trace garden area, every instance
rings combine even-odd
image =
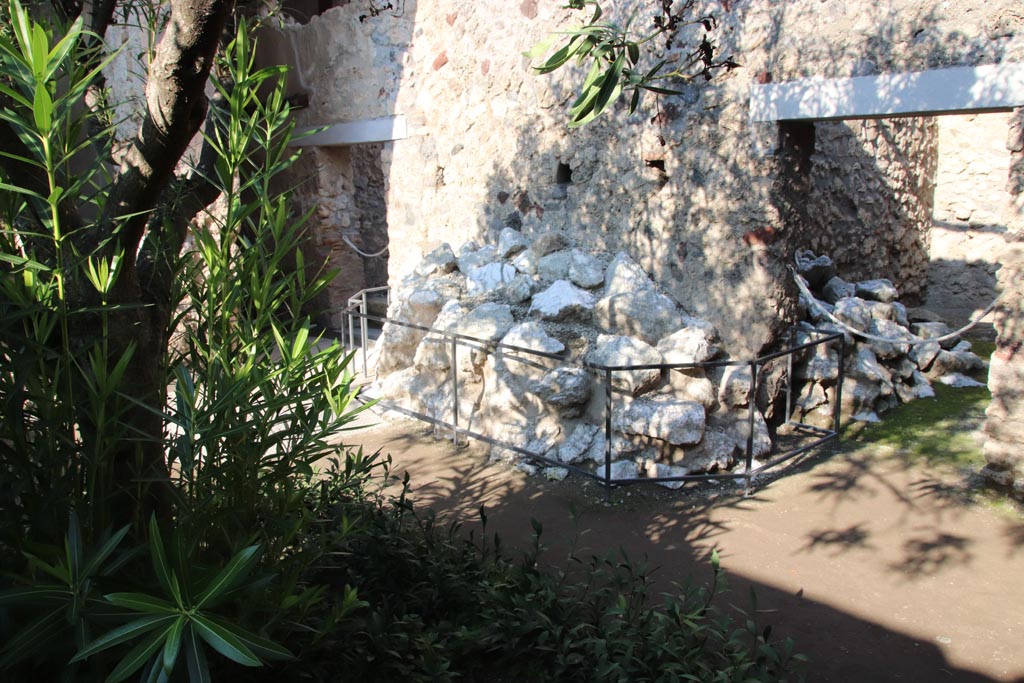
[[[715,480],[678,491],[636,487],[617,489],[610,500],[590,481],[540,481],[488,460],[477,446],[457,450],[413,423],[385,422],[361,397],[352,355],[316,325],[318,298],[336,274],[303,256],[312,215],[295,212],[286,173],[298,159],[284,67],[257,68],[253,25],[219,0],[172,0],[169,15],[107,2],[87,11],[72,2],[43,7],[11,0],[0,16],[0,680],[81,682],[344,681],[667,681],[1015,680],[1024,675],[1018,614],[1024,525],[1014,504],[984,490],[973,475],[982,463],[977,437],[988,390],[936,388],[937,396],[900,407],[879,424],[848,424],[839,443],[756,482],[752,495]],[[114,58],[101,38],[116,23],[136,23],[151,39],[143,54],[150,75],[133,114],[108,99],[104,73]],[[612,100],[603,85],[588,100],[594,117]]]

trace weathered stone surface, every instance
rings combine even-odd
[[[512,304],[517,304],[525,302],[531,299],[536,290],[536,284],[532,276],[520,273],[515,276],[503,289],[503,296]]]
[[[615,256],[605,272],[605,295],[609,297],[618,294],[634,292],[652,288],[654,285],[647,273],[625,252],[619,252]]]
[[[443,336],[435,333],[429,333],[422,339],[417,347],[414,358],[414,365],[419,368],[436,371],[444,371],[450,368],[451,353],[450,344],[446,343]],[[458,301],[452,300],[445,303],[432,324],[432,328],[442,331],[453,330],[465,311]]]
[[[549,467],[542,470],[545,478],[551,481],[562,481],[569,475],[569,469],[562,467]]]
[[[528,275],[534,275],[537,273],[539,257],[532,249],[527,249],[513,258],[512,265],[521,273]]]
[[[858,344],[855,353],[847,358],[845,362],[845,373],[854,378],[862,379],[876,383],[886,383],[891,381],[892,373],[880,364],[874,352],[868,345]]]
[[[677,465],[672,465],[647,461],[644,465],[644,476],[651,478],[683,477],[689,474],[688,468]],[[677,490],[686,484],[684,481],[667,481],[665,482],[659,482],[659,485],[673,490]]]
[[[967,388],[986,387],[985,383],[975,380],[968,376],[958,372],[946,374],[935,380],[944,385],[956,388]]]
[[[567,439],[558,447],[557,458],[560,462],[568,464],[575,464],[584,460],[596,436],[601,430],[599,426],[586,423],[579,423]]]
[[[718,394],[715,384],[707,378],[704,369],[674,369],[668,371],[668,388],[676,398],[699,402],[708,409],[714,408],[718,400]]]
[[[916,335],[924,339],[932,339],[944,336],[948,334],[952,331],[946,323],[942,322],[915,322],[910,327],[911,331]],[[948,350],[955,347],[960,340],[958,336],[953,338],[939,343],[943,348]]]
[[[942,350],[940,344],[935,342],[922,343],[912,345],[908,353],[908,358],[916,364],[919,369],[925,371],[929,369],[937,356]]]
[[[639,474],[637,463],[631,460],[619,460],[611,463],[611,480],[625,480],[637,478]],[[604,474],[603,469],[599,469],[598,472],[601,476]]]
[[[882,278],[857,282],[855,286],[856,290],[856,296],[866,300],[882,302],[890,302],[895,300],[898,296],[898,291],[891,281],[887,279]]]
[[[494,262],[473,268],[467,273],[467,290],[470,295],[483,294],[500,289],[512,283],[517,274],[516,269],[510,265],[498,262]]]
[[[553,252],[567,248],[569,245],[568,241],[562,233],[556,232],[547,232],[537,237],[529,248],[539,257],[543,257]]]
[[[377,357],[376,364],[379,373],[384,374],[406,367],[412,364],[417,346],[425,335],[424,331],[396,323],[386,323],[375,345],[374,352]],[[424,327],[430,327],[446,300],[443,296],[434,291],[425,289],[412,291],[408,296],[394,302],[388,312],[389,318]]]
[[[666,364],[695,363],[700,363],[713,358],[718,355],[719,351],[710,338],[707,330],[694,327],[688,327],[676,331],[667,336],[661,338],[657,343],[657,348],[661,353]]]
[[[717,430],[707,430],[700,444],[693,448],[685,449],[682,464],[690,473],[709,473],[729,469],[736,461],[741,455],[744,449],[738,445],[736,435]]]
[[[718,383],[718,402],[731,408],[748,405],[750,401],[750,384],[752,379],[749,365],[730,365],[723,368],[716,368],[716,372],[721,372],[721,378]]]
[[[827,303],[834,305],[841,300],[854,297],[856,292],[856,287],[852,284],[838,277],[831,277],[822,288],[821,299]]]
[[[915,339],[907,330],[894,321],[882,319],[873,319],[867,329],[870,334],[881,338],[894,340],[885,342],[869,339],[868,343],[878,358],[887,359],[894,359],[908,354],[911,346],[896,340],[911,340]]]
[[[535,314],[545,320],[555,321],[576,320],[587,320],[592,316],[595,300],[592,294],[575,286],[567,280],[557,280],[552,285],[542,292],[534,295],[529,310],[530,314]]]
[[[506,228],[500,233],[498,247],[498,255],[502,258],[506,259],[511,257],[526,249],[529,245],[529,241],[522,233],[511,228]]]
[[[801,416],[827,403],[827,395],[824,387],[816,382],[809,382],[804,384],[794,402],[794,410],[798,411]]]
[[[795,364],[794,372],[797,379],[819,381],[837,380],[839,373],[839,360],[838,351],[830,345],[820,344],[811,349],[809,353]]]
[[[749,407],[733,408],[723,406],[708,416],[708,427],[711,432],[719,431],[732,438],[738,449],[737,458],[745,457],[748,436],[750,432],[748,425],[750,412]],[[772,441],[769,429],[762,413],[756,407],[753,411],[754,425],[752,444],[752,458],[760,458],[772,451]]]
[[[561,408],[576,406],[586,403],[590,396],[592,384],[592,378],[590,372],[583,368],[564,366],[545,374],[540,380],[530,387],[541,398],[552,405]]]
[[[799,274],[804,277],[811,288],[817,288],[823,285],[836,275],[836,267],[829,256],[817,256],[808,249],[798,249],[795,254],[796,267]]]
[[[844,415],[850,415],[874,412],[876,402],[880,396],[880,391],[877,384],[866,380],[854,377],[846,377],[843,382],[841,406]]]
[[[605,269],[598,259],[582,251],[575,249],[571,251],[571,260],[568,274],[568,278],[579,287],[590,289],[600,286],[604,283]]]
[[[871,304],[857,297],[847,297],[837,301],[833,313],[836,318],[857,331],[868,331],[871,323],[874,319],[873,308]]]
[[[596,323],[606,332],[635,336],[652,345],[681,328],[684,324],[683,319],[675,303],[670,298],[651,289],[642,289],[637,291],[617,293],[603,298],[597,302],[594,312]]]
[[[639,340],[624,336],[610,335],[600,335],[593,348],[587,355],[586,360],[600,366],[654,365],[662,363],[661,354],[653,347]],[[656,387],[661,378],[661,371],[656,369],[612,371],[612,384],[634,395],[639,395]]]
[[[455,326],[455,331],[463,335],[486,341],[499,341],[513,327],[514,321],[510,307],[504,304],[492,303],[483,303],[461,317]]]
[[[458,263],[455,255],[451,247],[448,243],[443,243],[432,251],[425,255],[414,271],[419,275],[425,277],[437,273],[449,273],[456,269]]]
[[[541,323],[534,321],[520,323],[511,328],[501,340],[502,344],[513,346],[549,354],[561,354],[565,348],[561,342],[548,335]],[[515,350],[506,350],[505,353],[515,353]]]
[[[927,371],[929,377],[934,378],[955,373],[966,374],[984,369],[985,363],[977,356],[971,352],[943,351],[938,353]]]
[[[463,273],[468,275],[473,269],[495,262],[499,259],[498,251],[496,247],[492,245],[486,245],[474,251],[468,251],[464,254],[459,256],[457,262],[459,270]]]
[[[568,279],[571,262],[571,254],[567,251],[557,251],[546,255],[538,259],[537,264],[537,276],[546,281],[551,282],[562,280]]]
[[[639,398],[629,402],[624,408],[614,412],[612,418],[612,428],[626,433],[647,436],[663,440],[675,445],[697,444],[703,436],[705,423],[705,410],[702,404],[691,401],[682,401],[666,397],[659,398]]]

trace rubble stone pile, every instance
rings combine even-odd
[[[971,343],[952,333],[948,325],[933,313],[924,309],[909,309],[899,302],[897,289],[886,278],[849,283],[836,275],[836,269],[829,256],[817,256],[806,249],[796,253],[796,269],[805,286],[800,298],[807,318],[798,325],[797,341],[803,343],[812,329],[844,333],[846,354],[840,359],[837,347],[816,346],[814,353],[806,354],[794,369],[795,379],[803,385],[795,404],[793,419],[821,426],[829,424],[836,399],[840,361],[844,372],[841,395],[842,413],[859,420],[878,421],[878,415],[901,403],[935,395],[930,383],[935,381],[957,387],[984,386],[967,375],[986,368],[986,362],[971,351]]]
[[[565,465],[592,468],[604,475],[606,374],[592,366],[643,366],[724,361],[715,325],[687,314],[628,255],[580,251],[564,234],[549,231],[532,239],[512,228],[503,230],[496,245],[465,244],[456,252],[446,243],[428,253],[395,290],[382,333],[374,348],[377,395],[404,408],[451,425],[455,399],[459,426]],[[743,459],[748,439],[750,368],[744,364],[681,369],[645,368],[611,371],[613,479],[677,476],[727,470]],[[848,284],[836,277],[829,259],[804,253],[800,271],[817,294],[804,303],[818,328],[840,329],[824,312],[861,329],[896,340],[883,343],[848,340],[842,408],[864,420],[900,400],[929,395],[929,377],[955,377],[979,367],[980,360],[962,343],[935,342],[913,347],[902,340],[944,334],[940,322],[910,322],[893,286],[882,280]],[[796,415],[817,424],[832,414],[840,360],[836,348],[817,347],[796,365],[795,376],[803,384]],[[778,412],[763,403],[754,409],[753,458],[762,458],[772,451],[773,439],[764,415]],[[492,446],[492,455],[533,473],[539,469],[511,448]],[[544,475],[558,479],[568,474],[565,467],[543,467]],[[810,322],[805,322],[798,335],[799,344],[810,339]]]

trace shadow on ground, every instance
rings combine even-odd
[[[622,549],[634,560],[646,558],[658,587],[666,591],[692,576],[698,581],[710,580],[709,552],[717,547],[733,589],[721,598],[736,609],[749,610],[749,587],[757,591],[758,621],[773,625],[775,637],[793,637],[799,650],[812,658],[806,680],[827,682],[922,681],[1024,681],[1024,653],[1018,647],[1024,628],[1024,583],[1024,524],[1018,514],[972,503],[963,479],[952,470],[908,463],[887,449],[848,443],[797,463],[746,498],[726,483],[674,492],[655,487],[617,489],[608,503],[602,488],[579,477],[553,483],[487,462],[485,450],[477,444],[458,449],[418,423],[400,421],[352,434],[364,447],[389,453],[394,459],[394,477],[409,472],[416,502],[472,529],[479,526],[479,506],[487,506],[489,530],[500,533],[506,545],[524,547],[532,541],[531,517],[543,522],[548,561],[558,565],[573,550],[582,557]]]

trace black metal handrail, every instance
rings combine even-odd
[[[364,375],[369,377],[369,323],[397,325],[439,336],[440,342],[450,347],[450,379],[452,391],[451,422],[406,408],[390,401],[369,397],[385,408],[451,430],[453,442],[457,444],[460,437],[468,437],[515,452],[536,463],[567,469],[602,483],[608,495],[613,486],[728,479],[744,481],[744,491],[748,494],[754,478],[791,459],[838,438],[841,426],[842,387],[844,374],[843,363],[839,362],[835,401],[832,407],[832,430],[793,420],[793,359],[795,354],[822,345],[838,342],[840,360],[845,356],[845,337],[844,333],[809,329],[804,331],[817,337],[801,344],[796,344],[796,327],[791,330],[789,347],[746,360],[714,360],[701,362],[622,365],[607,365],[569,358],[568,351],[556,354],[478,338],[450,331],[368,314],[369,294],[385,291],[390,306],[390,290],[387,286],[362,290],[349,299],[348,305],[340,311],[343,321],[341,328],[343,344],[349,352],[361,348]],[[611,474],[614,400],[612,395],[617,391],[613,386],[613,373],[652,369],[664,370],[701,369],[746,365],[750,371],[750,384],[747,397],[747,438],[743,471],[691,474],[657,477],[613,478]],[[459,422],[458,364],[458,346],[487,351],[518,362],[532,362],[509,352],[561,362],[568,366],[584,368],[603,377],[605,390],[604,422],[605,450],[603,476],[572,464],[564,463],[462,426]],[[776,454],[756,467],[752,466],[756,400],[760,368],[769,362],[787,356],[786,409],[786,427],[813,437],[811,442]],[[355,319],[360,321],[360,344],[355,343]]]

